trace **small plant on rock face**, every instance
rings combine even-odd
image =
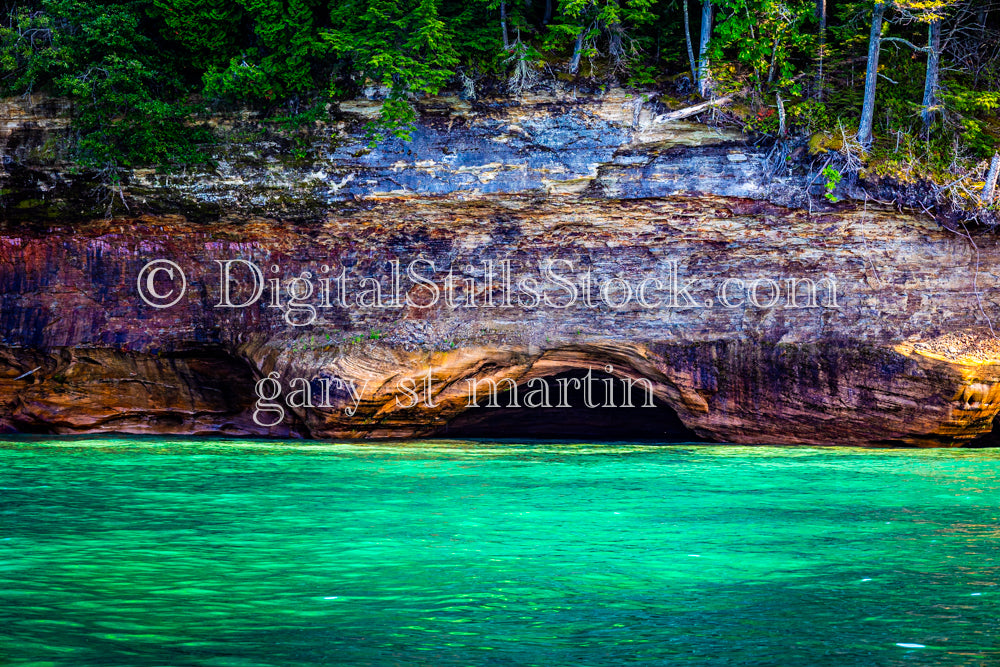
[[[825,186],[826,191],[824,194],[825,198],[834,203],[838,202],[839,200],[833,193],[842,178],[842,174],[837,170],[827,165],[820,174],[826,179]]]

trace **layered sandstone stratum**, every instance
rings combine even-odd
[[[373,103],[343,104],[334,121],[296,139],[259,136],[237,142],[246,119],[217,120],[228,140],[217,149],[217,167],[207,174],[134,172],[122,190],[96,197],[53,158],[66,127],[57,104],[8,101],[4,107],[3,225],[0,240],[0,430],[65,434],[126,433],[377,438],[453,435],[586,437],[588,433],[745,443],[951,446],[992,443],[992,423],[1000,405],[1000,346],[994,337],[1000,248],[992,235],[956,230],[853,193],[834,206],[823,199],[815,171],[776,168],[737,134],[687,122],[659,122],[655,106],[620,91],[592,99],[547,96],[504,105],[448,99],[426,101],[414,140],[367,148],[359,129]],[[524,396],[534,387],[576,387],[573,409],[527,407]],[[510,407],[510,391],[493,407],[469,407],[470,382],[517,390],[520,408]],[[170,260],[185,274],[185,289],[165,271],[141,273],[151,260]],[[139,293],[148,288],[181,296],[174,306],[155,309]],[[623,407],[627,382],[642,395],[651,390],[656,408]],[[280,388],[280,409],[261,410],[257,387]],[[230,304],[257,301],[243,308],[224,308],[222,268],[231,259]],[[587,370],[600,396],[584,397]],[[119,204],[110,217],[99,214],[113,196]],[[585,399],[618,407],[589,409]]]

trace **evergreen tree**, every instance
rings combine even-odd
[[[415,113],[408,99],[411,94],[436,94],[455,74],[454,68],[460,61],[454,48],[452,35],[439,14],[440,0],[355,0],[336,5],[331,14],[333,28],[323,33],[333,52],[350,62],[350,67],[381,90],[385,98],[382,108],[380,122],[369,126],[369,133],[373,141],[381,139],[386,130],[401,138],[409,138]]]
[[[308,93],[317,87],[315,64],[315,57],[324,53],[326,45],[314,26],[312,5],[309,0],[237,0],[235,6],[242,10],[242,19],[252,27],[251,39],[241,45],[240,53],[232,53],[227,66],[209,69],[204,76],[204,92],[210,98],[249,102],[272,102]]]

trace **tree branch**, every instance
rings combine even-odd
[[[879,41],[884,42],[897,42],[902,43],[919,52],[929,52],[929,47],[919,47],[905,39],[897,37],[884,37]]]

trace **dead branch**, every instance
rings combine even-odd
[[[653,120],[654,123],[664,123],[679,120],[696,115],[710,108],[715,107],[724,106],[732,101],[732,97],[725,97],[698,104],[679,110],[656,116]]]

